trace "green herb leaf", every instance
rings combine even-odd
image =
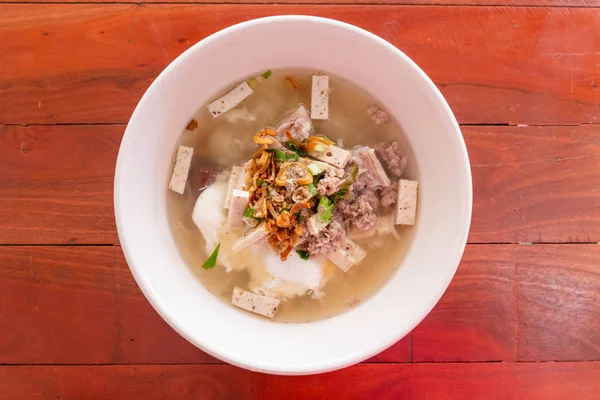
[[[245,211],[244,210],[243,216],[249,218],[254,218],[254,214],[255,210],[252,208],[248,206]]]
[[[202,266],[205,270],[211,269],[211,268],[215,267],[218,254],[220,247],[220,243],[219,243],[211,255]]]
[[[257,80],[253,78],[250,78],[247,82],[250,87],[253,91],[255,91],[259,88],[259,84]]]
[[[262,179],[258,178],[256,183],[257,185],[257,187],[263,186],[267,186],[270,184],[267,181]]]
[[[346,199],[347,195],[349,194],[347,190],[339,190],[338,192],[334,193],[331,197],[334,203],[337,204],[338,201],[344,199]]]
[[[311,184],[306,185],[309,191],[312,196],[316,196],[318,193],[318,192],[315,185],[313,183],[309,183]]]
[[[299,160],[299,156],[296,152],[287,153],[278,149],[273,149],[273,152],[276,159],[281,162],[285,162],[290,160],[297,161]]]
[[[321,222],[326,223],[330,221],[333,215],[333,211],[335,204],[328,197],[324,196],[320,198],[319,203],[317,209],[317,216]]]
[[[264,78],[267,79],[271,76],[272,72],[273,71],[269,70],[260,75]]]
[[[310,253],[308,251],[302,250],[296,250],[297,254],[299,255],[301,259],[305,260],[309,260],[310,257]]]
[[[359,170],[359,168],[357,164],[356,165],[355,163],[354,168],[350,176],[342,186],[341,185],[340,191],[344,190],[346,192],[355,180]]]

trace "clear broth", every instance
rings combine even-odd
[[[253,135],[266,126],[275,126],[292,109],[301,103],[310,107],[311,81],[314,71],[294,69],[273,71],[272,75],[236,109],[245,108],[256,117],[255,121],[228,122],[224,114],[215,120],[204,106],[192,117],[198,121],[198,128],[193,131],[183,130],[179,144],[193,147],[197,156],[209,156],[227,170],[234,164],[239,165],[248,160],[253,152]],[[379,290],[392,275],[404,256],[412,239],[412,227],[396,226],[399,239],[392,235],[380,236],[374,245],[372,240],[359,240],[355,241],[368,252],[363,261],[345,273],[336,267],[327,269],[330,278],[322,290],[325,295],[319,301],[307,295],[283,301],[272,321],[288,323],[304,323],[329,318],[344,312],[362,302]],[[374,145],[382,141],[397,140],[408,159],[408,164],[402,178],[417,180],[417,169],[413,154],[406,138],[397,122],[393,120],[386,124],[377,125],[370,118],[366,111],[371,104],[379,104],[370,94],[353,84],[332,74],[328,74],[330,78],[329,119],[324,121],[313,120],[316,133],[324,134],[336,141],[342,139],[344,148],[348,149],[355,145]],[[175,241],[184,260],[204,286],[217,297],[230,305],[233,287],[247,288],[249,277],[248,271],[234,271],[227,273],[221,265],[206,271],[201,266],[209,255],[205,250],[205,241],[191,218],[196,196],[187,189],[183,196],[168,190],[167,199],[168,216]],[[299,87],[295,90],[284,78],[291,76]],[[229,88],[213,98],[228,92]]]

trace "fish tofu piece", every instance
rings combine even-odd
[[[249,192],[235,189],[233,191],[229,209],[226,222],[227,228],[232,229],[242,228],[246,226],[246,225],[243,219],[243,214],[248,206],[249,198]]]
[[[186,184],[188,177],[191,163],[194,152],[193,148],[184,146],[179,146],[173,171],[169,185],[169,189],[180,194],[184,193]]]
[[[347,237],[342,247],[335,251],[325,254],[325,257],[345,272],[346,272],[355,265],[359,263],[363,260],[367,253],[364,250],[348,237]]]
[[[232,301],[232,305],[257,314],[270,318],[274,316],[280,303],[280,300],[270,297],[260,295],[246,291],[236,286],[233,291]]]
[[[325,152],[318,152],[314,151],[310,153],[311,156],[318,160],[329,164],[335,167],[340,168],[344,168],[352,156],[350,152],[339,147],[334,145],[328,145]]]
[[[328,104],[329,96],[329,76],[314,75],[312,78],[311,109],[311,119],[322,120],[327,120],[329,116]]]
[[[395,213],[395,225],[414,225],[416,220],[417,198],[418,181],[400,179],[398,184],[397,203]]]
[[[225,95],[211,103],[206,106],[213,117],[216,118],[237,106],[249,96],[253,93],[253,91],[247,82],[243,82]]]

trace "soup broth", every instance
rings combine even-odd
[[[207,240],[191,218],[198,195],[208,197],[214,192],[225,196],[229,171],[234,165],[241,166],[253,157],[258,147],[252,138],[266,127],[275,127],[301,103],[311,109],[311,94],[314,71],[293,69],[274,71],[265,79],[251,82],[254,92],[233,109],[214,118],[205,105],[196,113],[192,122],[181,134],[179,145],[193,148],[194,155],[184,193],[180,194],[169,190],[167,194],[168,215],[175,241],[184,260],[203,285],[216,296],[229,304],[235,287],[250,291],[249,287],[258,274],[262,277],[269,277],[269,273],[258,269],[264,268],[266,257],[280,258],[266,243],[260,250],[233,252],[232,248],[240,235],[221,231],[215,236],[220,246],[214,268],[206,269],[202,267],[211,254],[212,248],[207,249]],[[345,272],[322,255],[310,255],[311,259],[318,260],[325,283],[317,290],[282,298],[272,321],[289,323],[305,323],[335,316],[364,301],[382,287],[400,264],[412,238],[412,225],[391,225],[393,231],[363,232],[350,236],[366,253],[364,259]],[[416,181],[418,177],[417,167],[409,145],[399,125],[394,119],[383,121],[389,117],[383,110],[372,108],[379,102],[364,90],[339,77],[329,74],[328,119],[311,121],[316,135],[324,135],[335,142],[338,147],[349,150],[359,145],[374,147],[382,142],[395,141],[406,158],[406,166],[401,174],[402,179]],[[389,209],[375,210],[381,220],[393,218],[394,206]],[[226,260],[233,267],[228,270],[223,264]],[[251,265],[247,268],[239,268],[235,265]],[[388,169],[391,180],[397,183],[398,179],[391,176]],[[214,97],[228,93],[231,88]],[[247,226],[240,231],[254,229]]]

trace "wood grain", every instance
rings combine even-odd
[[[577,127],[462,127],[472,164],[474,188],[474,210],[469,242],[600,242],[600,162],[600,125]],[[0,244],[74,244],[78,243],[101,244],[118,244],[112,206],[113,171],[124,126],[0,126],[0,209],[6,211],[0,213]]]
[[[0,243],[118,243],[113,211],[113,179],[117,153],[124,127],[120,126],[95,126],[91,127],[69,126],[37,126],[21,127],[0,125]]]
[[[128,269],[119,247],[0,247],[0,275],[3,299],[0,303],[0,364],[91,364],[138,363],[203,363],[216,361],[187,342],[168,326],[152,308],[136,285]]]
[[[76,4],[2,4],[0,8],[0,64],[3,68],[0,80],[0,123],[26,124],[37,123],[126,122],[143,92],[163,68],[179,54],[199,40],[231,24],[258,17],[277,14],[308,14],[335,18],[361,26],[390,41],[404,51],[425,70],[440,87],[461,123],[579,124],[597,122],[600,105],[599,75],[600,55],[600,36],[581,32],[594,32],[600,21],[600,8],[461,7],[270,5],[168,5]]]
[[[596,399],[600,386],[600,362],[582,363],[552,363],[532,364],[528,363],[446,364],[418,364],[362,365],[327,374],[301,377],[281,377],[253,373],[225,365],[199,366],[78,366],[68,367],[44,366],[0,367],[0,390],[7,398],[48,399],[59,399],[63,400],[101,398],[112,399],[225,399],[345,399],[411,399],[526,400],[568,399],[589,400]]]
[[[444,361],[513,361],[518,358],[525,360],[578,360],[599,358],[600,310],[596,298],[600,284],[600,245],[469,245],[457,274],[447,292],[434,310],[412,333],[412,360],[417,362]],[[161,320],[137,288],[118,246],[0,246],[0,285],[3,289],[3,300],[0,304],[0,364],[139,364],[211,363],[218,362],[186,342]],[[409,337],[368,362],[409,362]],[[562,261],[572,260],[567,269],[559,269]],[[542,268],[547,265],[551,268],[545,274]],[[553,279],[559,279],[559,284],[550,285]]]
[[[518,294],[519,330],[518,359],[523,361],[564,360],[600,360],[600,244],[575,246],[527,246],[519,247],[518,266]]]
[[[364,362],[368,363],[390,363],[411,362],[411,335],[409,334],[389,348],[377,355]]]
[[[357,4],[380,5],[447,5],[454,6],[459,5],[482,6],[525,6],[548,7],[595,7],[600,6],[600,0],[282,0],[280,1],[268,0],[258,2],[255,0],[237,0],[236,3],[247,4],[257,3],[264,4]],[[76,0],[1,0],[0,3],[115,3],[111,0],[87,0],[84,2]],[[144,3],[196,3],[200,4],[205,3],[231,3],[231,0],[149,0]],[[121,3],[136,3],[136,0],[122,0]]]
[[[218,361],[199,350],[182,338],[165,323],[152,308],[136,285],[118,246],[96,247],[2,246],[0,250],[0,284],[3,300],[0,305],[0,364],[52,364],[213,363]],[[374,358],[369,362],[408,362],[408,337]]]
[[[600,302],[597,295],[600,291],[600,246],[596,244],[583,245],[468,245],[458,271],[448,290],[434,309],[412,333],[412,358],[413,362],[492,361],[575,361],[600,359]]]
[[[600,242],[600,156],[600,124],[576,127],[463,127],[472,169],[474,194],[473,215],[469,242]]]
[[[412,358],[413,362],[484,361],[516,361],[517,323],[516,268],[518,245],[473,245],[467,247],[459,268],[449,288],[434,309],[412,333]]]

